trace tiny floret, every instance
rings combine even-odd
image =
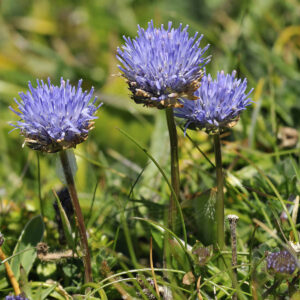
[[[298,263],[296,259],[291,253],[286,250],[282,250],[278,252],[268,253],[268,254],[266,258],[267,268],[268,271],[272,273],[283,274],[281,275],[288,274],[286,275],[295,273],[294,272],[297,268]]]
[[[177,29],[172,28],[172,22],[168,22],[168,27],[166,30],[162,24],[160,28],[155,28],[152,21],[150,21],[146,30],[138,26],[138,36],[134,39],[124,37],[125,45],[117,49],[117,58],[122,64],[118,66],[126,80],[132,95],[132,99],[137,103],[141,103],[147,106],[160,108],[181,106],[177,99],[181,97],[187,97],[191,99],[196,99],[194,93],[200,85],[200,81],[203,74],[202,67],[211,60],[209,57],[205,58],[203,56],[209,45],[205,46],[202,50],[199,46],[203,36],[196,33],[193,37],[189,37],[187,25],[184,29],[181,24]]]
[[[52,85],[49,78],[47,83],[37,80],[37,86],[35,89],[29,81],[29,91],[19,94],[22,101],[19,102],[15,99],[18,109],[17,111],[11,107],[9,108],[20,117],[20,120],[11,125],[20,129],[20,132],[25,138],[24,144],[35,150],[51,153],[66,149],[73,147],[87,139],[89,131],[94,128],[94,119],[98,118],[94,114],[101,105],[95,106],[96,96],[92,102],[94,89],[92,88],[89,92],[85,91],[83,92],[81,86],[83,80],[79,80],[77,88],[69,83],[69,79],[66,83],[62,77],[60,86]]]
[[[237,72],[233,71],[231,75],[222,71],[217,73],[217,79],[213,80],[210,74],[202,77],[200,88],[195,92],[195,96],[199,99],[195,101],[191,101],[187,98],[181,100],[183,107],[175,109],[175,114],[176,116],[185,120],[185,131],[187,128],[194,129],[202,129],[209,133],[215,133],[223,131],[224,129],[233,127],[237,122],[242,111],[246,109],[252,102],[249,96],[253,89],[246,93],[247,85],[247,79],[242,80],[235,77]]]

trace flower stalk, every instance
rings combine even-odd
[[[222,250],[224,246],[224,201],[223,184],[224,178],[223,180],[222,159],[221,149],[220,138],[220,133],[216,133],[215,135],[214,133],[214,140],[215,162],[216,168],[217,188],[216,211],[216,220],[217,244],[220,250]]]
[[[179,170],[178,153],[178,142],[176,126],[174,118],[173,108],[166,108],[166,116],[169,134],[170,142],[171,165],[171,183],[177,198],[179,200],[180,184]],[[177,209],[175,200],[173,194],[171,194],[169,206],[168,223],[169,227],[174,231],[176,231],[176,223]]]
[[[81,242],[83,249],[83,259],[85,274],[85,282],[87,283],[92,281],[92,277],[91,258],[87,240],[86,229],[82,212],[80,206],[75,185],[68,157],[66,151],[59,151],[60,158],[62,165],[67,185],[72,202],[74,209],[75,213],[76,225],[78,229]]]
[[[41,188],[41,180],[40,163],[40,155],[38,151],[37,154],[37,170],[38,184],[38,188],[39,202],[40,210],[43,220],[44,218],[44,208],[42,199]]]

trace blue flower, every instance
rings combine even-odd
[[[266,258],[267,265],[267,269],[272,272],[280,274],[293,274],[294,272],[297,268],[298,263],[294,256],[290,254],[291,253],[286,250],[282,250],[282,251],[272,253],[268,253],[267,257]]]
[[[175,107],[181,104],[176,100],[181,97],[187,97],[195,100],[194,93],[200,85],[199,83],[203,74],[201,70],[203,66],[209,62],[210,58],[204,58],[203,55],[210,45],[208,45],[202,49],[199,46],[203,36],[196,33],[193,37],[189,37],[188,31],[188,26],[182,29],[182,25],[175,29],[172,26],[172,22],[168,22],[168,30],[162,24],[160,28],[154,28],[153,21],[150,21],[146,30],[138,26],[138,36],[134,39],[124,37],[125,45],[117,49],[117,57],[123,66],[118,66],[123,73],[122,76],[126,78],[132,95],[132,99],[137,103],[142,103],[147,106],[162,108],[171,106]]]
[[[5,300],[28,300],[28,299],[20,295],[16,296],[7,296],[6,295]]]
[[[81,86],[82,80],[79,81],[77,88],[71,85],[68,80],[66,84],[62,77],[60,86],[52,85],[49,78],[47,85],[42,81],[37,80],[37,87],[34,89],[29,81],[29,92],[19,94],[22,100],[20,103],[15,99],[19,111],[9,108],[22,119],[11,125],[20,129],[20,133],[26,138],[24,144],[33,149],[51,153],[70,148],[86,140],[88,136],[89,130],[93,129],[94,124],[93,120],[97,118],[93,115],[101,105],[95,106],[96,96],[92,102],[90,102],[94,89],[92,88],[90,92],[85,91],[83,92]]]
[[[209,133],[214,133],[219,132],[226,128],[231,128],[236,124],[242,111],[252,102],[249,96],[253,89],[251,89],[246,95],[247,83],[247,79],[242,80],[235,78],[236,73],[234,70],[231,75],[222,71],[217,73],[217,79],[213,81],[211,75],[206,75],[202,78],[200,88],[194,93],[198,100],[192,101],[189,99],[185,99],[181,100],[183,107],[175,109],[175,116],[182,118],[186,121],[185,128],[196,129],[203,129]]]

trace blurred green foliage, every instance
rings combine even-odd
[[[137,267],[133,262],[137,259],[139,265],[148,266],[149,238],[153,234],[156,265],[162,264],[161,235],[144,222],[136,221],[131,217],[147,217],[152,220],[163,221],[169,191],[158,171],[142,152],[115,128],[121,128],[147,147],[163,168],[168,169],[169,153],[167,132],[163,112],[138,106],[129,97],[126,84],[118,74],[116,48],[122,45],[122,36],[136,36],[137,24],[145,27],[152,18],[157,26],[170,20],[176,24],[189,24],[191,35],[197,31],[205,35],[201,45],[212,44],[208,52],[213,57],[206,70],[213,74],[222,69],[229,73],[235,68],[241,78],[248,77],[249,87],[254,87],[252,106],[244,112],[238,125],[223,137],[223,158],[226,171],[226,213],[235,213],[241,218],[238,227],[238,247],[241,252],[254,252],[253,257],[243,256],[239,263],[255,263],[263,256],[263,252],[279,245],[262,228],[252,237],[255,226],[253,218],[259,219],[269,227],[278,229],[278,219],[283,209],[276,192],[286,201],[289,197],[300,193],[299,142],[288,148],[282,148],[278,133],[282,127],[300,128],[300,6],[298,0],[184,0],[13,0],[0,0],[0,229],[6,236],[5,251],[11,254],[28,219],[39,213],[38,170],[36,153],[22,146],[22,138],[8,123],[17,119],[7,106],[15,106],[13,98],[27,89],[27,82],[50,77],[53,82],[59,82],[61,75],[75,83],[82,77],[84,88],[95,87],[98,98],[105,103],[99,112],[95,127],[86,143],[79,145],[75,151],[78,167],[76,180],[83,209],[88,220],[91,247],[95,258],[94,272],[98,274],[97,280],[103,279],[108,268],[122,270]],[[179,129],[182,204],[191,246],[197,241],[208,242],[203,227],[207,214],[203,213],[215,183],[214,170]],[[40,155],[41,192],[46,218],[46,233],[44,240],[54,249],[59,249],[57,228],[54,219],[52,187],[58,189],[61,185],[56,175],[56,155]],[[62,280],[62,285],[71,291],[80,281],[77,262],[52,267],[36,263],[30,279],[38,281],[50,274],[53,280]],[[253,286],[241,285],[247,297],[253,296],[255,286],[261,294],[265,284],[270,287],[272,278],[264,276],[264,268],[259,266],[251,276],[248,269],[239,268],[239,280],[247,278]],[[208,271],[199,266],[193,271],[205,279],[213,275],[219,297],[230,297],[230,275],[214,276],[219,270],[213,262]],[[211,138],[203,133],[190,132],[191,136],[212,161],[213,153]],[[185,255],[178,250],[177,270],[185,270],[185,262],[179,255]],[[0,265],[0,289],[6,290],[8,286],[2,275],[4,271]],[[212,282],[208,282],[202,293],[213,294]],[[108,293],[112,299],[118,299],[117,289],[109,288]],[[195,296],[193,286],[180,285]],[[142,175],[134,187],[133,193],[128,196],[131,188],[142,171]],[[282,228],[288,238],[290,228],[286,223]],[[92,209],[93,193],[97,182],[98,186]],[[262,173],[274,184],[276,190],[270,186]],[[278,292],[286,296],[286,285]]]

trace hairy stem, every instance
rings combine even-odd
[[[217,188],[216,210],[217,241],[217,244],[220,250],[222,250],[224,246],[224,204],[223,183],[222,158],[221,149],[220,138],[220,134],[218,133],[214,135],[214,139],[215,161],[216,168]]]
[[[80,206],[75,185],[68,157],[66,151],[60,151],[60,157],[67,185],[72,202],[74,208],[76,219],[76,225],[78,229],[83,250],[84,254],[83,258],[85,274],[85,282],[91,282],[92,280],[91,258],[89,249],[88,244],[85,225],[83,215]]]
[[[44,217],[44,210],[42,198],[41,191],[41,182],[40,165],[40,161],[39,152],[37,152],[37,164],[38,172],[37,170],[38,184],[38,190],[39,200],[40,210],[42,217],[43,219]]]
[[[178,150],[178,142],[176,126],[174,118],[173,108],[166,108],[166,115],[169,134],[170,142],[171,165],[171,183],[175,193],[178,200],[179,198],[180,184],[179,173]],[[169,210],[168,223],[169,226],[174,232],[176,228],[176,220],[177,212],[176,203],[173,195],[171,195],[169,206]]]

